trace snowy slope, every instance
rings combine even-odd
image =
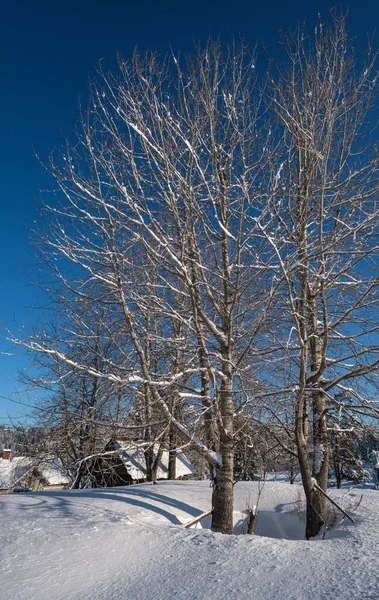
[[[53,492],[0,496],[0,599],[29,600],[55,599],[90,600],[224,600],[247,599],[251,600],[330,599],[379,599],[378,575],[379,491],[365,490],[362,503],[354,514],[357,521],[354,525],[345,521],[324,540],[305,541],[300,538],[304,525],[298,518],[300,487],[281,483],[266,483],[260,503],[259,532],[271,537],[213,534],[207,529],[184,529],[180,524],[209,509],[211,492],[208,482],[162,482],[155,486],[149,484],[109,489]],[[238,483],[236,487],[236,529],[241,530],[241,518],[247,502],[254,504],[257,493],[257,483]],[[360,496],[361,491],[355,491],[343,500],[345,508],[352,507]],[[341,492],[333,495],[341,500]]]

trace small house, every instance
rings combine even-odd
[[[121,486],[146,481],[146,464],[144,450],[147,444],[140,440],[133,440],[123,437],[116,437],[107,444],[103,456],[96,459],[92,465],[92,477],[98,487],[104,487]],[[177,451],[175,457],[176,462],[175,467],[176,479],[184,479],[194,474],[195,470],[190,460],[181,451]],[[168,479],[169,467],[169,451],[164,449],[159,464],[157,474],[157,479],[161,480]],[[158,444],[155,444],[153,450],[156,458],[158,451]]]
[[[1,454],[0,459],[0,493],[8,493],[17,490],[21,491],[30,490],[34,491],[63,489],[69,485],[71,481],[64,469],[60,460],[55,458],[47,458],[41,459],[22,456],[12,457],[10,449],[4,449]]]

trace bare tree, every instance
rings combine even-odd
[[[291,375],[296,396],[295,433],[298,456],[307,502],[307,538],[316,535],[325,519],[325,497],[314,488],[314,480],[324,492],[328,482],[329,455],[328,406],[338,403],[331,390],[347,390],[355,400],[344,405],[352,416],[360,411],[379,416],[373,393],[379,359],[377,338],[378,326],[378,226],[379,208],[378,151],[376,145],[377,74],[375,69],[376,55],[369,48],[365,57],[356,58],[345,25],[345,17],[335,15],[326,26],[320,19],[311,37],[303,27],[283,40],[288,59],[280,68],[271,91],[272,109],[277,117],[277,135],[283,137],[284,149],[273,172],[271,211],[277,220],[274,228],[261,227],[262,232],[275,249],[279,269],[286,282],[285,309],[291,320],[286,345],[291,361]]]
[[[63,362],[56,353],[32,353],[32,365],[31,374],[25,373],[20,376],[23,383],[27,385],[32,396],[39,398],[38,403],[34,402],[33,413],[35,421],[49,433],[47,441],[50,454],[59,457],[74,479],[74,487],[86,486],[91,478],[86,457],[101,452],[116,426],[124,421],[132,408],[134,398],[125,385],[111,385],[108,379],[98,377],[96,371],[116,373],[116,363],[121,369],[124,356],[119,353],[115,343],[120,336],[113,331],[102,306],[94,306],[89,310],[85,303],[81,303],[80,308],[67,299],[59,297],[54,304],[56,316],[60,314],[55,325],[48,326],[36,336],[65,355],[68,360]],[[72,368],[76,363],[87,364],[87,370]]]
[[[83,113],[78,140],[51,161],[51,170],[62,193],[60,203],[45,206],[49,227],[43,241],[45,255],[59,284],[90,305],[106,307],[113,320],[108,334],[113,337],[116,323],[123,334],[117,341],[118,364],[109,359],[98,365],[89,364],[83,355],[77,360],[43,336],[28,343],[33,351],[54,357],[75,371],[131,389],[143,399],[148,423],[150,406],[157,407],[171,432],[197,447],[211,466],[214,482],[212,530],[233,533],[234,414],[237,403],[246,403],[253,396],[244,392],[244,372],[259,374],[269,355],[272,341],[263,334],[273,319],[272,308],[280,282],[273,279],[275,254],[257,223],[270,217],[262,190],[270,176],[272,144],[255,70],[255,55],[250,56],[242,45],[235,45],[222,52],[219,44],[212,42],[200,49],[183,65],[175,55],[161,61],[152,53],[143,58],[136,54],[131,62],[120,60],[118,76],[100,72],[100,79],[92,84],[90,108]],[[195,435],[199,428],[205,428],[205,443]],[[181,407],[185,410],[190,427],[186,424]]]
[[[237,419],[252,418],[277,446],[293,458],[297,454],[307,501],[307,538],[317,534],[325,518],[325,499],[314,483],[324,492],[327,486],[329,443],[327,411],[339,402],[333,390],[349,390],[350,401],[343,406],[354,422],[358,415],[378,416],[372,397],[379,360],[377,339],[378,249],[378,153],[373,140],[377,78],[374,69],[376,55],[369,49],[365,59],[356,60],[345,30],[345,18],[334,17],[328,27],[319,22],[311,39],[303,29],[283,40],[288,58],[264,87],[257,80],[255,60],[240,43],[223,50],[212,41],[184,61],[172,55],[162,60],[152,53],[125,61],[120,58],[118,74],[99,72],[75,142],[51,159],[50,169],[60,189],[59,199],[44,207],[48,225],[40,239],[40,246],[60,288],[74,300],[74,316],[80,324],[84,306],[106,314],[105,340],[111,345],[107,355],[103,343],[91,358],[78,350],[83,344],[80,327],[63,343],[44,334],[25,343],[31,350],[63,365],[74,376],[82,374],[98,387],[102,381],[132,396],[146,445],[145,455],[149,476],[154,477],[153,445],[157,439],[174,453],[177,443],[194,445],[208,462],[213,480],[212,530],[233,533],[234,452],[242,430]],[[296,408],[288,413],[291,400]]]

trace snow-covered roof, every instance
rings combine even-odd
[[[62,485],[70,483],[70,479],[67,474],[60,459],[47,459],[38,465],[38,471],[43,479],[45,479],[48,485]]]
[[[0,489],[8,489],[18,485],[19,481],[30,471],[36,469],[40,477],[46,481],[47,485],[65,485],[71,481],[65,472],[62,463],[59,459],[50,459],[38,460],[34,458],[26,457],[14,457],[9,460],[0,458]]]
[[[8,489],[17,484],[18,480],[24,475],[32,468],[31,459],[24,457],[15,457],[10,460],[0,458],[0,489]]]
[[[119,455],[133,480],[137,480],[146,478],[146,465],[143,451],[144,447],[137,442],[125,441],[117,439],[113,441],[115,449],[120,451]],[[187,457],[178,450],[176,457],[176,478],[195,473],[194,467]],[[157,476],[158,479],[168,479],[168,474],[169,452],[164,450],[158,469]],[[154,449],[154,455],[156,456],[159,446],[155,444]]]

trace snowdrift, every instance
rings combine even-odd
[[[160,482],[157,486],[149,484],[107,489],[32,493],[23,495],[0,496],[1,516],[0,542],[1,562],[0,595],[1,599],[34,600],[170,600],[301,599],[379,599],[377,576],[379,565],[377,542],[379,530],[379,492],[365,489],[362,502],[354,515],[356,523],[343,522],[334,530],[326,533],[326,539],[303,540],[304,522],[301,515],[303,500],[300,486],[270,482],[265,484],[259,506],[260,514],[256,536],[214,534],[207,528],[184,529],[183,524],[209,509],[211,493],[208,482]],[[257,496],[258,483],[238,483],[235,488],[235,533],[243,533],[246,506],[254,504]],[[362,491],[335,491],[334,496],[348,509],[357,503]]]

